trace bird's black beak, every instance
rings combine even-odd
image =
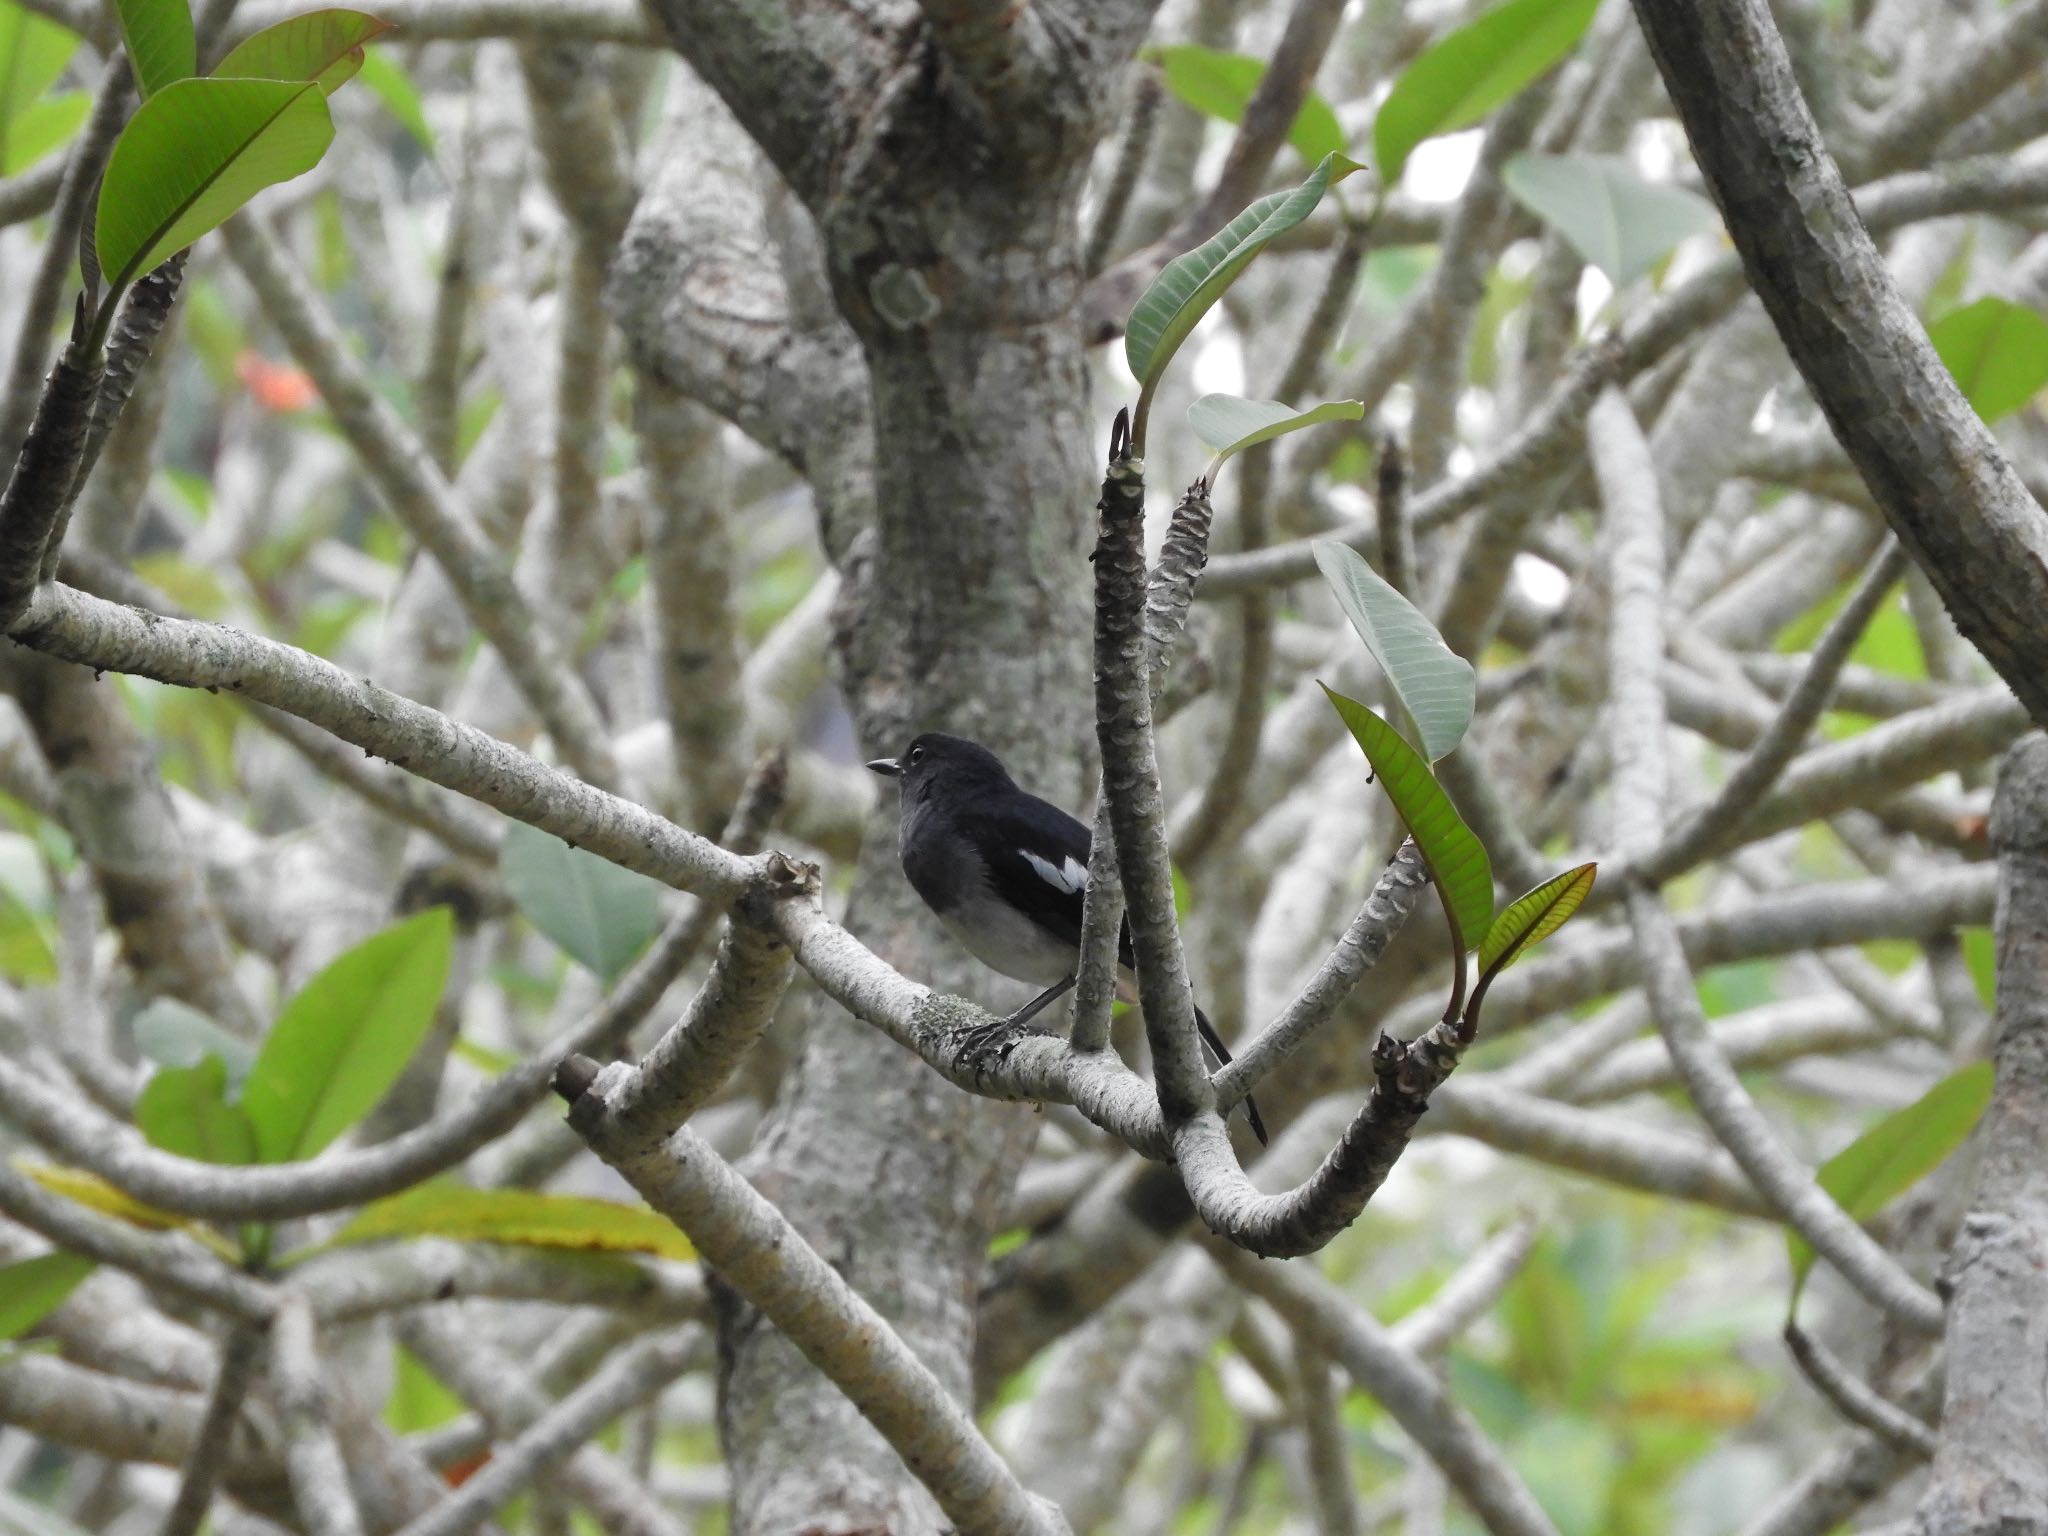
[[[865,765],[869,770],[886,777],[895,778],[900,777],[902,772],[899,760],[892,758],[884,758],[868,761]]]

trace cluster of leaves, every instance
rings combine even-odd
[[[258,32],[230,51],[208,77],[197,76],[197,42],[187,0],[120,0],[116,7],[135,80],[144,100],[115,143],[103,177],[90,240],[80,250],[90,295],[103,275],[107,287],[95,319],[96,335],[104,338],[121,294],[133,281],[223,222],[258,192],[314,168],[335,134],[326,98],[364,65],[364,44],[388,29],[388,24],[364,13],[339,9],[312,11]]]
[[[1567,871],[1519,898],[1495,916],[1492,870],[1483,846],[1459,815],[1430,766],[1456,748],[1472,721],[1476,693],[1473,667],[1449,649],[1428,619],[1349,547],[1325,540],[1316,545],[1317,562],[1345,612],[1387,675],[1415,730],[1414,744],[1362,703],[1328,693],[1414,838],[1442,900],[1454,947],[1454,986],[1445,1021],[1458,1023],[1468,1039],[1479,1005],[1494,976],[1568,920],[1592,889],[1595,867],[1589,863]],[[1126,357],[1142,389],[1133,422],[1133,449],[1142,455],[1144,416],[1164,370],[1194,327],[1267,244],[1311,214],[1331,185],[1363,167],[1332,151],[1301,186],[1258,199],[1208,242],[1170,263],[1136,304],[1126,328]],[[1203,478],[1210,483],[1229,456],[1282,435],[1322,423],[1362,419],[1359,401],[1328,402],[1305,408],[1210,393],[1189,407],[1190,425],[1215,455]],[[1467,1006],[1465,955],[1478,948],[1480,978]]]
[[[252,1047],[203,1014],[171,999],[155,1000],[133,1022],[138,1049],[157,1066],[137,1099],[134,1123],[151,1145],[178,1156],[224,1166],[276,1165],[312,1159],[375,1110],[417,1054],[439,1009],[451,963],[454,928],[448,909],[434,907],[373,935],[332,961],[285,1004],[259,1047]],[[92,1174],[54,1165],[27,1166],[43,1186],[100,1212],[146,1228],[183,1230],[235,1261],[290,1265],[332,1247],[419,1236],[689,1260],[694,1251],[670,1223],[640,1205],[521,1189],[475,1189],[444,1178],[371,1203],[321,1243],[272,1258],[268,1228],[250,1228],[231,1235],[143,1204]],[[512,824],[501,851],[501,872],[516,906],[544,935],[606,982],[615,980],[651,937],[659,918],[658,885],[522,824]],[[59,1305],[93,1263],[67,1254],[48,1254],[0,1268],[0,1343],[18,1336]]]

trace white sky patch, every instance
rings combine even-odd
[[[1483,129],[1473,129],[1425,141],[1413,150],[1404,169],[1402,185],[1418,201],[1429,204],[1451,203],[1461,196],[1474,168],[1481,149]]]
[[[1334,481],[1327,487],[1326,498],[1331,507],[1348,518],[1356,519],[1365,517],[1372,509],[1372,500],[1363,487],[1352,483]]]
[[[1773,430],[1779,413],[1779,391],[1774,385],[1761,397],[1749,424],[1751,432],[1758,434],[1767,434]]]
[[[1582,271],[1576,298],[1577,321],[1581,333],[1590,330],[1595,319],[1613,295],[1613,284],[1605,274],[1595,267],[1587,266]]]
[[[1550,562],[1534,554],[1524,552],[1517,555],[1513,563],[1513,577],[1532,603],[1547,611],[1554,611],[1563,605],[1569,593],[1570,583],[1566,573]]]
[[[1220,393],[1243,396],[1245,392],[1245,366],[1242,346],[1235,333],[1212,324],[1224,315],[1220,306],[1206,317],[1191,340],[1196,343],[1189,379],[1197,393]],[[1200,334],[1204,328],[1210,333],[1206,338]]]

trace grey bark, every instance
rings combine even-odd
[[[1041,7],[992,52],[878,5],[772,10],[707,0],[662,0],[653,8],[680,52],[719,94],[812,214],[835,303],[859,341],[871,383],[874,521],[855,537],[828,529],[827,549],[848,548],[834,642],[841,680],[867,754],[894,752],[917,730],[939,726],[987,742],[1036,791],[1070,803],[1081,793],[1087,698],[1086,520],[1095,447],[1075,308],[1081,287],[1076,212],[1083,176],[1147,6]],[[970,1400],[973,1305],[987,1240],[1034,1128],[1028,1111],[978,1103],[829,1007],[820,1007],[748,1169],[796,1227],[896,1329],[961,1403]],[[736,1304],[723,1317],[722,1425],[732,1468],[735,1532],[939,1532],[941,1515],[875,1431],[778,1333]],[[900,970],[945,989],[987,995],[988,979],[942,938],[898,873],[890,827],[864,845],[848,917],[850,929]]]
[[[2048,723],[2048,635],[2037,619],[2048,607],[2048,518],[1960,392],[1885,268],[1799,90],[1789,58],[1764,0],[1634,0],[1639,19],[1748,276],[1829,423],[1904,546],[1927,572],[1963,634],[1991,661],[2039,723]]]
[[[1970,1209],[1951,1253],[1944,1281],[1950,1295],[1947,1386],[1932,1480],[1916,1514],[1920,1536],[2037,1536],[2048,1531],[2048,1167],[2040,1152],[2048,1137],[2048,739],[2035,733],[2011,749],[2000,772],[1990,832],[2000,864],[1993,1098],[1980,1132],[1983,1147]]]

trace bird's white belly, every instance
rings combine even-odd
[[[1041,986],[1049,986],[1066,978],[1077,965],[1077,953],[1060,944],[1030,919],[987,892],[977,891],[948,911],[940,914],[942,922],[967,951],[983,964],[1001,974]]]

